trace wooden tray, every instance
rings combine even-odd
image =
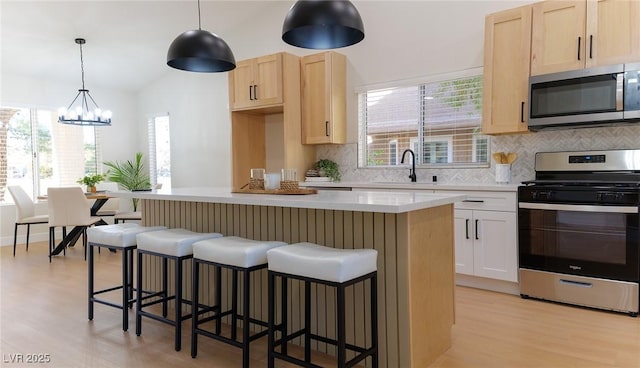
[[[263,194],[268,194],[291,195],[299,195],[316,194],[318,193],[317,189],[307,188],[299,188],[294,190],[274,189],[268,189],[264,190],[258,189],[244,189],[231,191],[234,193]]]

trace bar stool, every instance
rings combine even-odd
[[[94,313],[94,303],[98,303],[120,309],[122,309],[122,317],[123,331],[128,331],[128,312],[127,308],[131,306],[133,302],[133,250],[136,249],[136,235],[145,232],[166,229],[164,226],[144,227],[137,224],[129,223],[130,224],[108,225],[94,227],[87,229],[89,258],[88,271],[88,319],[93,321]],[[100,248],[105,247],[112,249],[120,249],[122,252],[122,285],[107,288],[100,290],[95,290],[94,285],[95,266],[94,261],[94,247]],[[97,298],[97,295],[117,290],[122,289],[122,295],[121,304],[117,304],[106,300]]]
[[[250,274],[255,271],[259,271],[267,267],[267,251],[287,244],[277,241],[258,241],[233,236],[200,241],[193,244],[193,305],[199,308],[192,308],[192,327],[191,354],[194,359],[197,354],[197,336],[202,335],[241,348],[243,352],[243,368],[249,368],[250,350],[250,342],[263,336],[267,335],[267,330],[250,335],[250,324],[256,324],[267,328],[268,323],[250,317]],[[199,304],[199,273],[200,265],[213,265],[216,277],[214,306],[210,306]],[[221,311],[222,299],[222,291],[221,272],[223,268],[232,270],[232,289],[231,310]],[[221,317],[231,315],[231,338],[221,335]],[[242,273],[242,314],[238,314],[238,273]],[[198,325],[215,319],[215,332],[208,331]],[[239,318],[242,322],[242,341],[237,341],[237,322]],[[200,319],[199,315],[208,312],[216,312],[213,316]]]
[[[311,351],[310,344],[312,339],[337,346],[337,367],[352,367],[371,355],[373,368],[378,366],[377,286],[377,251],[372,249],[337,249],[306,242],[272,249],[267,252],[268,264],[268,317],[269,321],[268,346],[268,367],[273,368],[276,358],[304,367],[320,367],[311,362]],[[363,281],[370,279],[371,311],[371,347],[360,347],[346,343],[345,312],[345,288]],[[311,333],[311,283],[320,284],[335,287],[337,291],[336,309],[337,339],[332,339]],[[300,280],[304,282],[305,295],[304,318],[304,328],[295,332],[287,333],[287,279]],[[287,354],[286,343],[299,336],[304,336],[304,360],[295,358]],[[280,277],[282,282],[281,303],[281,323],[276,326],[275,315],[275,287],[276,277]],[[346,349],[358,352],[356,356],[347,362]],[[277,341],[275,337],[276,331],[280,331],[281,338]]]
[[[140,337],[142,329],[142,316],[171,325],[175,327],[175,351],[181,351],[181,329],[182,321],[191,317],[191,313],[182,316],[181,310],[182,304],[191,304],[191,301],[183,300],[182,283],[182,274],[183,262],[193,257],[192,244],[201,240],[223,237],[218,233],[198,233],[184,229],[179,228],[137,234],[138,253],[137,260],[137,289],[142,291],[143,277],[143,269],[142,254],[162,258],[162,283],[160,291],[150,292],[144,298],[154,298],[154,300],[143,304],[142,293],[136,293],[136,335]],[[175,265],[174,280],[175,295],[168,295],[168,260],[173,260]],[[162,316],[144,310],[144,308],[154,305],[162,302]],[[167,318],[169,300],[175,300],[175,316],[173,320]]]

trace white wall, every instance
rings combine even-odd
[[[172,187],[203,186],[231,186],[230,163],[230,115],[228,105],[227,73],[199,73],[171,70],[167,66],[167,75],[141,90],[138,95],[139,121],[146,121],[148,117],[163,113],[169,113],[170,118]],[[140,145],[147,145],[146,124],[140,124]]]

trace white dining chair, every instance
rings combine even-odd
[[[87,240],[86,229],[91,226],[100,221],[101,217],[91,216],[91,203],[86,197],[83,191],[80,187],[63,187],[53,188],[49,187],[48,192],[49,228],[49,243],[50,249],[49,256],[50,262],[55,246],[55,227],[63,227],[63,249],[74,244],[70,244],[72,240],[78,236],[77,233],[80,232],[82,236],[84,249],[84,256],[86,260]],[[66,226],[73,226],[74,228],[68,235],[66,232]]]
[[[16,252],[17,238],[18,225],[27,225],[26,240],[26,251],[28,251],[30,230],[30,226],[34,224],[44,224],[49,222],[49,217],[47,214],[41,215],[35,215],[35,204],[25,191],[19,186],[7,186],[8,189],[12,197],[16,207],[16,219],[14,231],[13,256],[15,256]]]

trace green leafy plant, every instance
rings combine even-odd
[[[151,187],[149,175],[143,163],[143,154],[138,152],[134,161],[127,160],[126,162],[110,161],[103,162],[105,166],[109,167],[108,178],[110,181],[118,183],[123,189],[131,191],[138,190],[145,190]],[[134,212],[137,210],[138,198],[132,199]]]
[[[88,187],[93,187],[100,182],[104,180],[105,180],[105,176],[101,174],[96,174],[94,175],[87,175],[77,181],[78,184],[83,184],[87,186]]]
[[[335,162],[331,160],[327,159],[321,159],[314,164],[314,169],[315,169],[323,173],[323,176],[329,177],[333,181],[340,181],[341,177],[339,170],[339,165]]]

